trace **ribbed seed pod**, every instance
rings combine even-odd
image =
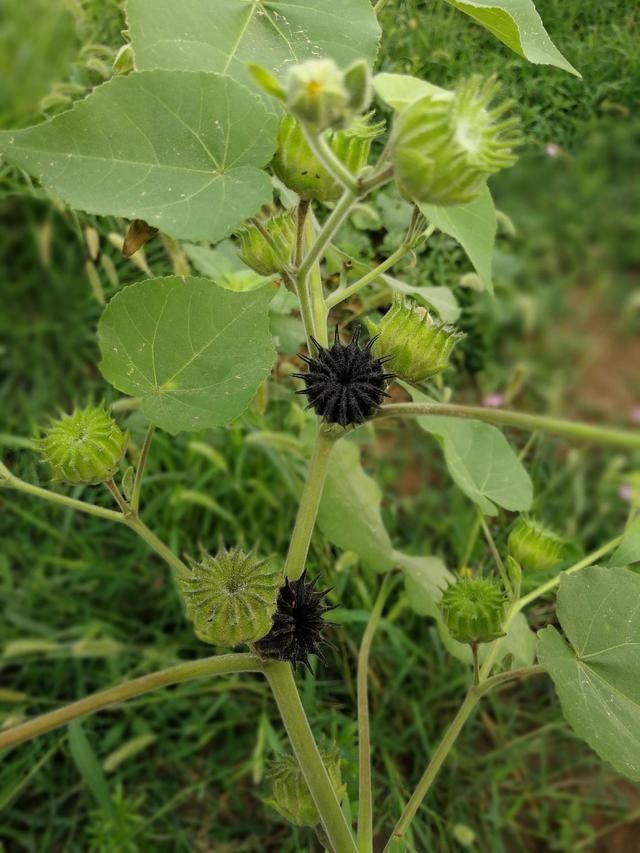
[[[204,553],[199,561],[188,558],[189,567],[180,572],[176,571],[176,580],[182,595],[187,616],[193,624],[197,637],[205,643],[233,646],[254,642],[269,632],[275,610],[280,582],[280,572],[270,567],[268,560],[259,560],[254,552],[246,553],[236,547],[229,550],[223,548],[214,556]]]
[[[270,783],[270,797],[264,801],[287,820],[298,826],[315,827],[321,820],[297,759],[292,755],[285,755],[273,761],[267,771],[266,776]],[[339,800],[344,796],[347,787],[342,781],[339,755],[335,747],[328,750],[321,748],[321,755],[333,787]]]
[[[298,122],[288,114],[281,121],[278,138],[278,148],[272,164],[273,170],[286,186],[293,190],[304,200],[315,200],[326,202],[338,199],[342,192],[342,187],[331,176],[315,157],[308,145]],[[334,152],[353,175],[357,174],[367,163],[372,142],[384,130],[384,122],[371,123],[371,114],[356,119],[349,128],[329,135],[328,142]]]
[[[295,227],[293,211],[282,211],[270,214],[260,220],[260,226],[269,234],[271,241],[267,240],[258,225],[250,222],[237,232],[240,243],[240,257],[247,265],[260,274],[266,276],[279,273],[289,265],[293,245],[295,238]]]
[[[412,383],[425,380],[441,372],[448,366],[453,347],[465,336],[454,327],[435,321],[426,310],[401,296],[395,295],[392,307],[378,325],[369,319],[365,320],[368,331],[376,338],[371,352],[378,358],[390,356],[389,364],[399,378]]]
[[[392,138],[392,158],[397,182],[404,194],[415,201],[436,205],[447,206],[468,203],[479,194],[491,174],[513,165],[517,160],[512,150],[522,142],[518,119],[514,117],[505,118],[505,113],[512,108],[513,101],[506,101],[495,107],[489,106],[500,86],[495,76],[484,80],[476,75],[460,83],[454,92],[428,94],[409,104],[396,118]]]
[[[489,642],[504,635],[502,628],[505,599],[502,589],[491,580],[479,577],[461,577],[446,589],[440,602],[440,608],[447,626],[453,638],[462,643],[476,644]]]
[[[112,479],[119,467],[127,446],[128,435],[121,430],[115,420],[100,406],[89,406],[83,409],[79,409],[54,421],[38,444],[39,449],[44,459],[51,467],[53,480],[75,484],[98,484]]]
[[[371,339],[363,348],[358,345],[360,330],[359,326],[349,345],[343,345],[339,338],[338,327],[336,326],[333,346],[329,348],[322,347],[315,339],[311,338],[318,355],[314,358],[298,354],[308,365],[307,373],[293,373],[295,377],[303,379],[306,387],[296,392],[307,396],[311,408],[327,423],[339,424],[343,427],[363,423],[378,410],[385,396],[389,396],[385,390],[387,382],[395,378],[395,374],[384,372],[383,364],[391,357],[375,358],[370,351],[376,339]]]
[[[508,538],[508,553],[524,570],[535,571],[549,569],[561,563],[577,551],[574,545],[568,540],[563,538],[534,519],[521,516],[512,529]]]

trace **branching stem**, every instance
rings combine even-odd
[[[149,424],[141,449],[136,470],[131,500],[131,506],[134,513],[138,513],[140,505],[142,483],[149,451],[155,430],[155,424]]]

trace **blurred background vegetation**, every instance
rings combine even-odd
[[[538,0],[537,6],[555,43],[584,76],[581,81],[554,69],[529,65],[448,4],[434,0],[388,0],[381,66],[448,86],[470,71],[497,72],[523,118],[529,141],[518,165],[491,183],[503,219],[495,261],[496,299],[477,293],[463,252],[446,236],[434,237],[406,276],[418,282],[451,286],[463,308],[462,323],[468,336],[449,382],[460,400],[490,402],[626,425],[640,421],[640,181],[640,12],[633,0]],[[259,681],[235,679],[187,685],[153,694],[85,721],[71,748],[64,729],[12,751],[0,763],[0,846],[7,851],[310,851],[320,849],[311,834],[285,826],[263,803],[265,763],[285,742],[265,686]],[[167,569],[131,533],[8,493],[0,495],[0,726],[126,678],[203,653],[185,621]],[[416,851],[640,851],[640,790],[600,764],[563,722],[550,685],[540,680],[491,697],[467,729],[415,824],[413,844]],[[0,450],[19,474],[34,482],[47,481],[30,441],[49,416],[89,398],[116,400],[98,372],[95,330],[102,296],[146,274],[116,249],[126,224],[73,214],[0,163]],[[150,461],[144,516],[147,523],[179,552],[239,542],[284,555],[305,465],[298,445],[267,438],[277,430],[299,435],[304,423],[287,383],[271,383],[267,410],[259,405],[228,429],[199,435],[157,436]],[[429,621],[415,616],[399,589],[374,644],[371,695],[378,830],[383,838],[460,700],[468,673],[447,655]],[[0,0],[0,127],[26,126],[62,110],[109,76],[125,23],[117,0]],[[385,488],[384,517],[396,545],[417,554],[438,553],[452,567],[489,564],[483,543],[473,538],[475,512],[451,484],[431,440],[410,425],[387,428],[367,446],[367,467]],[[539,437],[528,443],[514,434],[536,486],[536,515],[591,549],[620,531],[629,510],[629,489],[640,476],[639,459]],[[298,680],[315,728],[339,742],[352,803],[356,800],[355,654],[377,584],[347,555],[338,555],[316,536],[309,563],[334,585],[342,622],[328,666]],[[377,215],[356,217],[342,236],[343,245],[372,259],[387,252],[380,225],[392,230],[399,203],[389,192],[375,200]],[[180,262],[175,246],[153,242],[144,261],[155,275]],[[534,628],[553,619],[552,600],[540,602],[529,615]],[[121,412],[135,441],[145,428],[138,413]],[[503,544],[511,519],[504,512],[492,530]],[[95,488],[84,497],[107,502]]]

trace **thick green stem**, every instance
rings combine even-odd
[[[347,167],[334,152],[323,134],[316,134],[309,132],[302,122],[301,125],[306,141],[315,157],[325,168],[334,179],[338,183],[346,190],[357,195],[359,188],[358,177],[352,174]]]
[[[319,424],[307,474],[307,478],[302,493],[295,524],[284,567],[283,574],[291,580],[299,578],[303,571],[319,507],[326,476],[329,459],[335,439],[326,429],[323,425]]]
[[[326,347],[328,343],[327,318],[327,310],[325,306],[323,284],[319,259],[311,267],[304,283],[308,293],[315,330],[315,337],[321,345]],[[310,249],[313,245],[316,238],[316,228],[313,216],[307,216],[304,228],[304,244],[306,249]]]
[[[388,574],[382,583],[361,642],[358,658],[357,675],[358,736],[359,750],[359,801],[357,842],[360,853],[370,853],[373,848],[373,813],[370,733],[368,691],[368,673],[371,645],[380,620],[383,609],[393,585],[393,576]]]
[[[394,829],[384,849],[384,853],[390,851],[393,843],[403,838],[411,823],[466,722],[482,697],[491,690],[510,681],[536,674],[542,674],[545,670],[540,666],[531,666],[496,676],[470,688],[464,701],[439,744]]]
[[[335,853],[358,853],[351,829],[346,820],[308,723],[295,683],[290,665],[285,662],[273,662],[264,663],[264,673],[270,685],[293,749],[320,816],[323,827]]]
[[[314,243],[308,251],[299,268],[298,275],[299,280],[305,281],[314,264],[320,260],[331,241],[353,207],[357,200],[356,194],[346,191],[340,199],[318,233]]]
[[[178,571],[186,569],[186,567],[182,560],[164,543],[136,516],[131,516],[126,519],[125,523],[133,530],[148,544],[150,548],[162,558],[169,566]]]
[[[0,733],[0,749],[14,746],[80,718],[129,699],[159,688],[195,679],[218,675],[240,672],[262,672],[261,660],[252,654],[228,654],[184,663],[129,681],[97,693],[59,709],[39,716]]]
[[[619,429],[592,425],[550,417],[505,410],[434,402],[435,403],[404,403],[383,405],[377,417],[418,417],[426,415],[449,416],[478,420],[487,423],[525,430],[540,431],[573,439],[609,446],[640,449],[640,431],[635,432]]]

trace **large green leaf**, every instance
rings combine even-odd
[[[380,31],[370,0],[343,0],[339,3],[313,0],[164,0],[129,0],[126,11],[137,69],[159,68],[219,72],[248,83],[247,64],[256,62],[279,75],[289,64],[306,59],[331,57],[343,66],[363,57],[373,63],[377,53]]]
[[[235,293],[222,289],[205,279],[169,276],[141,282],[126,288],[114,297],[103,313],[98,330],[99,343],[103,359],[99,367],[106,379],[120,391],[142,399],[142,411],[150,421],[172,433],[220,426],[240,415],[248,405],[261,382],[266,378],[275,359],[275,351],[270,337],[268,309],[276,289],[271,285],[249,293]]]
[[[393,549],[382,519],[380,508],[382,496],[381,488],[363,469],[360,462],[360,448],[352,442],[343,439],[334,447],[329,463],[326,482],[318,515],[318,524],[324,536],[339,548],[357,553],[365,566],[379,572],[385,572],[393,567]]]
[[[531,507],[533,496],[533,487],[529,476],[505,437],[496,427],[477,421],[451,417],[430,415],[418,417],[417,422],[426,431],[440,438],[449,472],[460,489],[487,515],[497,515],[497,505],[511,511],[526,511]],[[410,387],[406,386],[415,402],[432,402],[427,396]]]
[[[565,58],[555,46],[548,35],[532,0],[446,0],[449,4],[462,11],[477,21],[511,49],[534,64],[546,64],[555,66],[579,77],[579,73]]]
[[[612,555],[608,561],[608,565],[617,567],[630,565],[636,562],[640,561],[640,517],[636,517],[627,525],[622,542]]]
[[[431,224],[452,237],[463,247],[484,286],[489,292],[493,292],[492,273],[492,256],[494,248],[497,225],[496,211],[489,189],[485,186],[480,195],[468,204],[444,207],[423,204],[419,205],[420,210]]]
[[[277,119],[256,95],[235,81],[216,74],[152,71],[118,77],[94,90],[90,96],[53,120],[21,131],[0,133],[0,153],[9,161],[29,172],[73,207],[93,213],[144,219],[175,238],[218,241],[272,198],[272,187],[266,174],[258,168],[268,163],[274,151]]]
[[[611,763],[617,771],[633,779],[640,779],[640,576],[627,569],[619,568],[592,567],[562,576],[558,597],[558,617],[567,640],[552,626],[538,633],[538,658],[553,679],[565,716],[578,736],[585,740],[603,759]]]
[[[376,75],[373,79],[373,87],[378,97],[386,104],[399,111],[422,96],[438,94],[445,94],[452,95],[451,92],[414,76],[394,73],[383,72]]]

